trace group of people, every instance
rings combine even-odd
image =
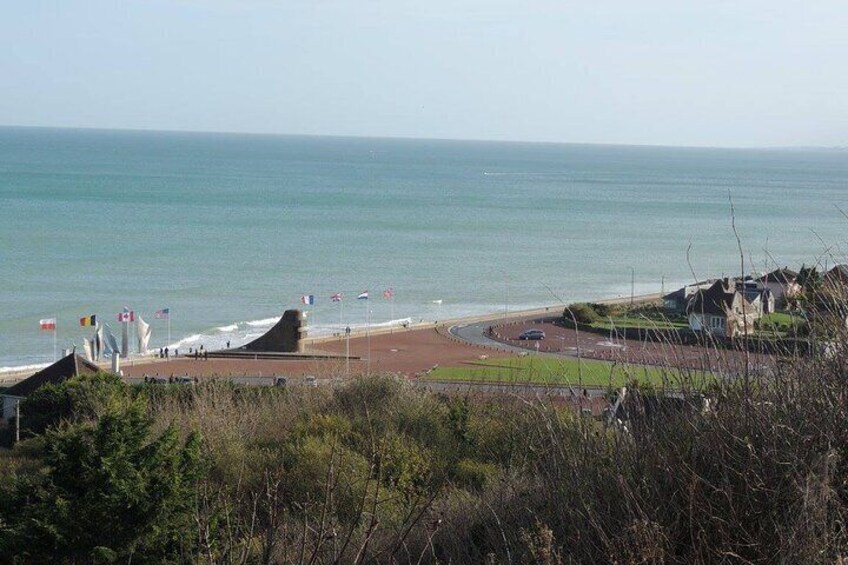
[[[208,350],[204,349],[204,347],[201,343],[200,347],[193,350],[189,347],[189,357],[192,357],[196,360],[201,358],[208,361]]]
[[[202,344],[197,348],[189,348],[188,356],[197,360],[201,358],[207,361],[208,357],[208,349],[207,351]],[[170,351],[169,347],[159,348],[158,357],[164,359],[170,359]],[[175,358],[179,356],[179,351],[176,347],[173,352]],[[230,341],[226,341],[226,348],[230,349]]]

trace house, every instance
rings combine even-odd
[[[751,334],[754,330],[754,323],[761,315],[757,310],[736,287],[729,279],[720,279],[707,289],[700,290],[692,296],[687,306],[686,312],[689,319],[689,327],[694,331],[705,332],[724,337],[734,337],[738,335]]]
[[[826,272],[822,278],[822,290],[837,297],[845,297],[848,290],[848,265],[844,264],[838,264]]]
[[[49,384],[58,384],[78,375],[95,374],[101,370],[98,366],[73,353],[72,353],[56,362],[9,388],[0,394],[2,401],[2,419],[7,420],[14,417],[16,404],[24,399],[42,386]]]
[[[760,281],[747,276],[746,280],[736,281],[736,289],[743,294],[743,295],[752,306],[759,317],[775,312],[775,298],[770,289]]]
[[[775,307],[781,309],[786,308],[788,302],[796,298],[801,294],[802,288],[798,282],[799,274],[785,267],[777,269],[762,276],[758,281],[764,286],[770,290],[774,298]]]
[[[714,278],[685,286],[666,295],[662,296],[664,310],[669,313],[678,314],[685,313],[687,305],[692,296],[700,290],[708,288],[715,282]]]

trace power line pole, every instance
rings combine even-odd
[[[633,267],[631,267],[631,291],[630,302],[631,308],[634,304],[635,286],[635,271]]]
[[[19,443],[20,439],[20,400],[18,399],[15,404],[15,444]]]

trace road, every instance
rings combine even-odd
[[[486,334],[488,328],[492,325],[492,321],[486,321],[463,325],[455,325],[450,327],[448,331],[452,335],[462,340],[472,344],[481,346],[492,347],[513,353],[517,353],[526,352],[526,349],[521,348],[505,344],[490,338]]]

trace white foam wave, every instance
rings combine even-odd
[[[176,347],[181,347],[179,346],[195,343],[200,341],[204,337],[203,334],[193,334],[178,341],[173,345]]]
[[[47,363],[42,363],[40,364],[35,364],[15,366],[6,366],[0,367],[0,374],[9,373],[14,373],[28,371],[33,371],[42,369],[50,365]]]
[[[233,332],[238,330],[238,323],[234,324],[223,326],[216,327],[215,329],[220,332]]]
[[[281,318],[277,317],[269,318],[258,320],[243,322],[247,325],[253,327],[270,326],[276,323]]]

